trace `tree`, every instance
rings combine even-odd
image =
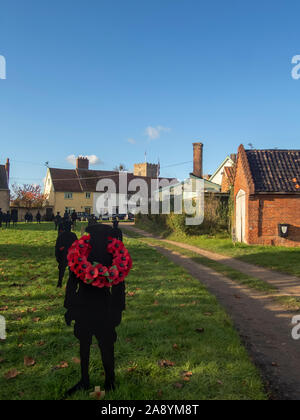
[[[47,195],[42,193],[42,189],[40,185],[23,184],[23,187],[16,184],[12,184],[12,199],[11,201],[14,206],[29,208],[42,208],[46,204],[48,197]]]

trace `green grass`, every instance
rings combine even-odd
[[[289,248],[285,247],[263,246],[256,246],[239,243],[234,244],[231,239],[226,233],[213,236],[206,235],[192,236],[188,236],[183,234],[173,233],[167,230],[161,231],[160,227],[149,223],[139,223],[135,226],[146,231],[170,240],[186,243],[221,254],[231,256],[240,260],[257,265],[282,272],[292,274],[300,277],[300,247],[295,247]]]
[[[129,238],[126,243],[133,257],[134,265],[127,282],[127,290],[135,295],[127,298],[127,306],[122,323],[118,330],[118,339],[115,350],[117,390],[107,395],[106,399],[116,400],[157,399],[165,400],[242,399],[254,400],[267,398],[258,372],[251,362],[229,318],[211,294],[182,268],[173,264],[154,249],[134,238]],[[56,235],[52,225],[46,223],[39,226],[19,225],[16,230],[0,230],[0,307],[6,309],[0,313],[6,317],[8,333],[7,341],[0,342],[0,399],[61,399],[65,391],[79,379],[79,365],[72,359],[78,356],[78,344],[73,335],[73,329],[64,325],[63,291],[56,289],[57,269],[54,257],[54,246]],[[98,347],[95,342],[92,347],[90,370],[92,385],[104,385],[104,375]],[[7,379],[3,376],[12,369],[17,369],[21,374],[13,379]],[[161,360],[169,360],[175,363],[173,367],[160,367],[157,363]],[[24,356],[32,357],[36,363],[30,367],[24,367]],[[194,372],[189,382],[182,381],[182,371]],[[90,399],[88,392],[75,394],[74,399]],[[56,369],[61,362],[67,362],[67,367]],[[204,333],[195,332],[196,328],[204,328]],[[35,323],[32,318],[41,318]],[[180,389],[174,384],[183,384]]]
[[[259,279],[250,276],[240,272],[228,266],[218,262],[212,260],[202,256],[196,253],[179,247],[175,245],[164,242],[157,240],[145,238],[146,239],[141,239],[147,243],[152,243],[168,249],[179,253],[188,257],[195,262],[206,266],[240,284],[261,292],[274,293],[278,290],[275,287]]]
[[[177,252],[190,258],[195,262],[206,266],[240,284],[249,288],[262,292],[270,294],[273,300],[280,304],[286,309],[296,311],[300,311],[300,298],[292,296],[280,296],[276,295],[279,289],[259,279],[240,272],[226,265],[202,256],[194,252],[166,242],[162,242],[160,239],[146,238],[131,230],[125,229],[124,230],[129,237],[133,237],[141,240],[146,243],[151,243],[171,250]]]

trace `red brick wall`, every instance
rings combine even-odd
[[[227,193],[230,189],[230,183],[227,175],[224,170],[224,172],[222,177],[221,192]]]
[[[285,195],[277,194],[251,195],[251,181],[246,177],[247,169],[240,153],[239,154],[237,164],[237,168],[234,187],[234,200],[241,189],[246,192],[246,243],[251,244],[272,245],[281,246],[296,247],[300,246],[300,195]],[[286,223],[291,225],[288,239],[279,237],[278,232],[278,223]],[[235,214],[234,216],[234,228],[235,226]]]
[[[249,241],[249,227],[248,223],[249,205],[249,187],[245,172],[244,171],[242,163],[240,156],[239,156],[237,161],[237,165],[236,174],[234,185],[234,203],[236,203],[236,197],[240,190],[242,190],[246,192],[246,243],[250,242]],[[233,226],[235,229],[235,210],[234,213],[234,217]]]
[[[257,195],[252,199],[250,199],[249,212],[249,238],[248,243],[251,244],[276,245],[293,247],[294,246],[300,246],[300,195],[269,195]],[[288,238],[286,239],[278,236],[278,223],[287,223],[291,225]]]

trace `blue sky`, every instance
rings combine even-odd
[[[300,81],[291,79],[292,57],[300,52],[299,21],[300,1],[262,1],[141,0],[50,0],[11,0],[0,5],[0,55],[5,56],[7,64],[7,80],[0,80],[0,162],[10,157],[12,182],[40,183],[45,175],[44,162],[49,161],[51,166],[69,168],[73,166],[65,159],[70,155],[95,155],[102,161],[91,168],[111,169],[122,161],[130,170],[134,163],[143,162],[146,149],[148,161],[155,162],[160,158],[163,176],[183,178],[192,170],[192,163],[178,164],[192,161],[192,141],[202,141],[205,147],[204,171],[211,174],[227,155],[236,151],[240,143],[251,143],[257,148],[300,148]]]

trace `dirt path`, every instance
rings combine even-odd
[[[300,278],[292,275],[282,273],[244,262],[231,257],[222,255],[187,244],[164,239],[158,238],[151,234],[141,230],[131,225],[129,228],[139,234],[146,237],[151,237],[159,240],[193,252],[220,263],[228,266],[240,272],[256,278],[266,282],[277,288],[282,296],[287,296],[300,297]]]
[[[296,312],[286,310],[280,305],[275,303],[270,297],[263,294],[239,285],[222,275],[203,265],[196,263],[189,258],[177,252],[168,250],[166,248],[154,245],[150,245],[175,263],[181,265],[194,277],[203,283],[211,293],[215,295],[232,319],[235,326],[253,361],[260,370],[264,381],[271,394],[271,398],[289,400],[300,400],[300,341],[292,340],[291,333],[292,328],[291,321]],[[143,231],[143,236],[151,237]],[[125,226],[129,229],[137,229]]]

